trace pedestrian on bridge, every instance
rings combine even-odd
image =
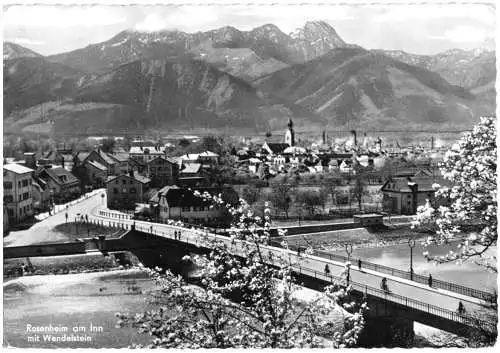
[[[431,288],[432,286],[433,279],[431,274],[430,275],[429,273],[428,284]]]
[[[68,222],[68,214],[66,211],[65,215],[66,223]]]
[[[360,259],[358,259],[358,269],[361,270],[362,264],[362,260]]]
[[[389,291],[387,283],[387,279],[384,277],[383,276],[381,283],[381,289],[385,291]]]
[[[457,310],[459,315],[461,315],[465,314],[465,308],[462,302],[460,300],[458,307],[458,309]]]
[[[324,270],[325,276],[329,276],[330,274],[330,270],[328,264],[326,264]]]

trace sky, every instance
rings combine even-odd
[[[349,43],[357,44],[369,49],[403,50],[410,53],[423,54],[433,54],[455,48],[470,50],[476,48],[495,49],[496,14],[493,5],[455,4],[440,5],[428,4],[402,5],[366,5],[348,6],[335,4],[323,5],[312,4],[299,6],[295,4],[267,6],[256,4],[241,5],[201,5],[125,6],[111,5],[85,6],[25,5],[4,7],[2,20],[4,41],[14,42],[44,55],[54,54],[76,49],[107,40],[123,30],[132,29],[141,31],[178,30],[189,32],[204,31],[230,25],[242,30],[248,30],[271,22],[287,34],[304,25],[306,21],[323,20],[333,26],[342,39]],[[243,3],[252,3],[247,0]]]

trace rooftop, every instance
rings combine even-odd
[[[10,164],[6,164],[2,167],[6,170],[13,172],[17,174],[21,174],[32,173],[34,170],[30,168],[26,167],[16,163],[12,163]]]

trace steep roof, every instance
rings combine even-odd
[[[170,185],[164,187],[159,190],[157,190],[149,200],[150,202],[154,203],[158,203],[159,201],[159,195],[166,195],[169,189],[178,189],[179,187],[174,185]]]
[[[98,152],[97,152],[106,163],[110,165],[116,164],[116,160],[113,158],[107,153],[102,151],[103,150],[98,150]]]
[[[167,158],[163,156],[159,156],[147,162],[147,164],[151,164],[160,160],[167,162],[171,164],[173,164],[177,165],[177,161],[172,159],[173,158]]]
[[[110,153],[109,156],[113,158],[119,162],[124,162],[128,161],[129,155],[127,152],[120,152],[118,153]]]
[[[126,178],[133,179],[141,183],[146,184],[150,182],[152,180],[134,171],[133,177],[128,174],[124,174],[116,176],[108,176],[106,182],[107,183],[115,179],[124,177]]]
[[[201,164],[197,163],[189,163],[191,164],[186,164],[184,169],[180,171],[181,175],[183,174],[195,174],[199,172],[201,168]]]
[[[265,145],[267,145],[270,150],[274,153],[276,154],[279,153],[283,153],[286,148],[290,147],[291,146],[287,143],[282,143],[266,142]]]
[[[203,152],[199,154],[199,157],[219,157],[219,155],[218,154],[207,150],[208,151]]]
[[[45,168],[40,172],[39,177],[42,178],[44,173],[49,176],[56,181],[56,183],[60,184],[61,185],[67,185],[75,183],[79,183],[79,180],[70,172],[64,168],[60,167],[56,167],[58,168]],[[62,178],[66,177],[65,180]]]
[[[87,157],[88,157],[90,153],[88,152],[76,152],[75,156],[80,162],[84,162]]]
[[[162,194],[166,197],[167,202],[170,207],[197,206],[209,206],[213,203],[202,198],[194,195],[194,190],[182,188],[169,188],[166,193]],[[201,193],[207,192],[212,195],[222,194],[222,198],[228,203],[235,204],[238,200],[238,196],[236,192],[231,188],[197,188],[195,189]]]
[[[410,193],[411,191],[409,184],[416,184],[418,187],[418,192],[433,192],[435,191],[432,187],[433,184],[437,184],[448,187],[452,187],[453,185],[450,181],[443,178],[437,177],[415,177],[411,178],[403,177],[394,177],[389,179],[388,179],[381,189],[383,191],[401,192]],[[393,186],[389,187],[389,183],[393,183]]]
[[[100,170],[105,171],[108,169],[107,167],[96,161],[87,161],[87,163],[88,163],[94,167]]]

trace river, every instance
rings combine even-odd
[[[15,347],[48,348],[119,348],[126,347],[134,343],[145,344],[150,342],[151,337],[138,334],[135,328],[115,328],[116,320],[114,313],[126,310],[131,313],[138,313],[153,307],[145,301],[147,291],[154,288],[154,283],[140,271],[130,270],[75,274],[40,276],[28,276],[12,280],[4,284],[4,345]],[[466,263],[461,266],[451,263],[434,266],[422,256],[423,249],[418,243],[414,250],[414,269],[416,273],[426,275],[432,272],[433,278],[444,280],[474,288],[491,291],[496,287],[496,275],[488,273],[471,263]],[[384,247],[354,249],[352,257],[404,270],[409,268],[409,249],[407,244]],[[61,325],[67,327],[71,335],[74,326],[83,327],[85,331],[78,329],[76,334],[82,336],[90,336],[90,342],[72,342],[60,343],[44,342],[42,334],[40,342],[28,341],[36,335],[27,331],[27,325],[38,326],[46,326],[51,324],[55,326]],[[430,247],[427,250],[440,256],[449,250],[442,247]],[[97,332],[89,332],[90,326],[103,328]],[[422,329],[415,326],[416,333]]]
[[[144,335],[139,335],[135,328],[115,328],[116,320],[114,314],[125,310],[131,313],[142,312],[152,307],[145,300],[145,293],[155,285],[145,274],[138,271],[110,271],[104,272],[61,275],[28,276],[12,280],[4,284],[4,345],[15,347],[46,348],[123,348],[135,343],[146,344],[151,338]],[[45,342],[43,334],[38,334],[40,341],[36,342],[36,333],[30,332],[28,326],[60,326],[68,328],[68,335],[74,334],[84,337],[91,337],[89,342]],[[62,333],[53,333],[52,336],[62,336]],[[90,324],[96,332],[91,332]]]
[[[432,255],[444,255],[450,250],[456,250],[457,242],[444,246],[440,246],[432,245],[425,248],[417,242],[413,250],[413,268],[415,273],[425,275],[432,274],[433,278],[442,280],[469,287],[491,292],[496,291],[497,285],[497,275],[486,271],[482,268],[469,260],[461,265],[454,262],[435,265],[431,262],[427,261],[423,254],[424,251],[428,251]],[[410,247],[406,244],[401,244],[384,247],[358,248],[353,250],[352,257],[361,259],[370,262],[402,270],[409,270],[410,264]],[[496,253],[496,248],[493,248],[487,252],[490,254]],[[344,255],[346,252],[338,252]]]

